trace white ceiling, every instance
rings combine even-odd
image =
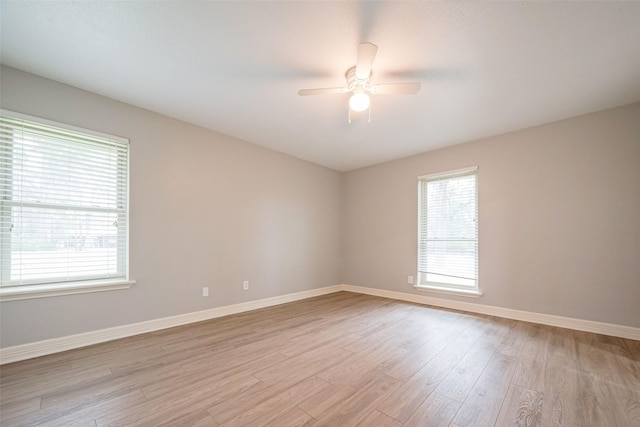
[[[141,2],[119,2],[1,1],[1,63],[230,135],[335,169],[345,171],[471,140],[640,101],[640,2],[502,2],[480,3],[386,2]],[[345,71],[355,64],[358,43],[369,41],[379,46],[372,79],[374,83],[421,81],[423,90],[417,95],[379,95],[372,97],[371,124],[360,114],[350,125],[347,121],[348,95],[298,97],[297,89],[343,86]]]

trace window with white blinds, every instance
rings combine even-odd
[[[128,280],[128,175],[129,147],[128,140],[78,129],[4,111],[0,117],[0,237],[1,287],[17,287],[85,281]]]
[[[448,289],[478,291],[478,238],[477,167],[418,177],[419,228],[418,233],[418,286],[431,286]]]

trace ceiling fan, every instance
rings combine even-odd
[[[370,99],[369,94],[417,94],[421,88],[421,84],[416,82],[406,83],[371,84],[372,67],[378,48],[376,45],[367,42],[359,45],[356,65],[348,70],[345,75],[347,83],[345,87],[308,89],[299,90],[297,95],[304,96],[315,95],[352,93],[349,102],[349,122],[351,122],[351,111],[359,112],[370,108]],[[369,122],[370,120],[370,109],[369,111]]]

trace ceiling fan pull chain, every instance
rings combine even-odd
[[[369,105],[368,112],[368,123],[371,123],[371,105]]]
[[[351,121],[351,108],[348,108],[348,122],[350,125]]]

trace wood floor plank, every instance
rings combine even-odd
[[[349,384],[330,384],[329,386],[319,391],[298,404],[298,407],[316,419],[318,419],[325,414],[338,404],[357,392],[359,389]]]
[[[316,420],[308,414],[300,409],[295,407],[284,414],[276,417],[269,421],[264,424],[265,427],[304,427],[311,426],[316,423]]]
[[[36,411],[41,408],[41,397],[35,397],[33,398],[29,398],[22,400],[15,400],[11,402],[3,403],[0,407],[0,420],[5,419],[9,419],[25,415]]]
[[[92,382],[88,384],[48,393],[42,395],[40,408],[45,408],[57,406],[80,406],[87,402],[93,402],[108,399],[112,397],[128,393],[138,389],[136,382],[132,377],[118,377],[108,376]]]
[[[511,384],[508,390],[507,395],[500,411],[496,424],[498,426],[514,426],[523,427],[540,426],[541,422],[543,402],[543,393],[533,390],[529,390],[513,384]]]
[[[172,427],[176,426],[205,427],[214,427],[218,426],[217,422],[212,418],[206,410],[191,410],[189,411],[185,411],[173,412],[167,416],[167,414],[157,415],[140,420],[131,426],[137,426]]]
[[[385,372],[389,375],[402,380],[406,381],[442,351],[450,343],[453,338],[442,332],[441,334],[432,336],[431,339],[412,351],[408,352],[407,355],[397,360],[388,367]]]
[[[278,394],[260,403],[248,410],[225,422],[222,426],[231,426],[235,427],[250,426],[260,426],[268,423],[284,415],[289,411],[291,407],[295,407],[300,402],[304,400],[309,396],[330,385],[319,378],[314,376],[290,387]],[[211,414],[219,421],[215,414]]]
[[[209,412],[219,424],[223,424],[254,408],[274,396],[282,393],[300,382],[297,378],[292,380],[285,380],[273,383],[260,382],[241,393],[231,397],[213,405],[209,408]]]
[[[510,327],[498,345],[496,351],[508,356],[518,357],[524,344],[528,331],[528,324],[523,322],[519,322]]]
[[[343,348],[353,353],[361,353],[370,351],[381,346],[392,338],[392,334],[388,331],[382,330],[372,333],[367,333],[359,332],[360,338],[345,346]]]
[[[600,426],[628,426],[628,420],[624,410],[624,397],[622,392],[615,390],[616,386],[611,381],[609,377],[592,372],[579,371],[579,378],[583,404],[584,404],[584,414],[586,425]]]
[[[580,391],[579,378],[579,372],[576,360],[548,354],[545,368],[544,381],[544,402],[542,414],[542,425],[557,426],[574,426],[585,425],[584,416],[584,407]]]
[[[402,423],[376,410],[374,410],[365,418],[358,424],[358,427],[402,427]]]
[[[499,318],[491,316],[487,316],[484,318],[485,324],[485,332],[480,339],[493,346],[497,349],[507,335],[517,323],[516,321],[509,319]]]
[[[188,373],[196,373],[210,375],[215,375],[220,373],[229,371],[231,369],[240,368],[254,363],[266,358],[267,356],[271,356],[275,359],[283,360],[286,357],[278,352],[279,344],[277,344],[272,350],[260,351],[250,346],[246,346],[241,349],[236,348],[212,355],[204,354],[199,357],[188,360],[186,362],[180,361],[176,362]]]
[[[368,381],[380,371],[384,371],[385,367],[389,366],[406,356],[410,350],[392,345],[382,345],[369,352],[365,352],[348,357],[333,366],[319,373],[318,376],[333,384],[347,383],[358,387],[363,383]]]
[[[494,424],[499,413],[500,409],[505,397],[515,368],[516,360],[514,357],[505,355],[496,351],[469,393],[456,415],[453,421],[457,424],[468,426],[486,426]]]
[[[437,427],[441,426],[444,427],[449,426],[452,420],[461,406],[460,402],[454,400],[437,393],[432,393],[418,408],[407,421],[403,427],[419,427],[428,426]]]
[[[78,369],[95,368],[101,367],[110,368],[113,372],[117,369],[124,369],[129,366],[134,366],[143,362],[153,363],[153,359],[157,360],[165,356],[166,354],[160,345],[152,344],[147,347],[139,347],[131,350],[127,349],[124,350],[119,346],[114,347],[112,351],[104,351],[99,354],[75,359],[72,363],[74,370]]]
[[[23,425],[26,426],[36,425],[65,427],[79,425],[95,425],[95,419],[106,414],[122,412],[135,405],[146,400],[143,394],[138,389],[133,391],[107,399],[91,402],[86,402],[79,406],[54,406],[11,419],[2,421],[3,426]]]
[[[629,390],[629,392],[625,398],[623,398],[623,403],[624,411],[630,426],[640,426],[640,392],[633,390]]]
[[[307,318],[303,316],[297,316],[291,319],[282,320],[261,328],[255,326],[252,332],[241,336],[228,338],[225,342],[230,345],[238,347],[246,345],[254,345],[257,343],[262,343],[267,342],[272,339],[286,338],[285,333],[292,330],[303,329],[311,325],[321,324],[323,318],[319,317]]]
[[[445,396],[458,401],[463,402],[473,386],[485,368],[494,353],[494,346],[484,341],[477,341],[441,382],[435,391]]]
[[[465,333],[454,340],[432,359],[421,368],[417,373],[410,377],[394,392],[378,406],[379,410],[404,423],[436,388],[476,342],[483,332],[475,329],[475,332]]]
[[[62,372],[55,372],[47,375],[43,374],[38,377],[30,377],[14,381],[8,384],[2,383],[2,402],[4,403],[37,397],[58,392],[63,392],[89,384],[98,379],[110,378],[113,372],[107,367],[85,367],[81,369],[72,369]]]
[[[575,360],[577,357],[576,342],[572,333],[572,331],[565,329],[548,327],[547,351],[549,356],[562,357]]]
[[[355,393],[345,399],[334,406],[327,414],[323,414],[318,420],[317,427],[326,426],[338,426],[345,427],[356,426],[368,416],[373,411],[380,401],[384,399],[388,394],[392,392],[400,385],[400,381],[394,378],[385,375],[381,375],[371,380]]]
[[[205,393],[207,397],[207,401],[210,406],[231,398],[248,390],[262,382],[253,375],[242,372],[234,375],[226,376],[194,378],[190,377],[191,382],[183,383],[179,385],[172,383],[160,383],[165,387],[161,392],[155,383],[141,389],[149,401],[167,401],[178,402],[183,400],[188,397],[194,399]]]
[[[597,337],[602,343],[612,379],[619,385],[623,386],[636,391],[640,391],[640,346],[637,347],[638,355],[627,344],[631,345],[632,341],[614,337],[600,336]]]
[[[16,381],[20,381],[29,378],[38,378],[41,374],[50,375],[56,372],[65,372],[72,368],[71,356],[75,353],[72,351],[59,353],[4,365],[0,365],[0,385],[8,385]]]
[[[374,426],[447,425],[451,427],[475,425],[610,426],[640,426],[640,342],[391,300],[367,295],[342,292],[134,336],[12,364],[0,366],[0,423],[3,427],[24,426],[228,426]]]
[[[532,390],[543,393],[544,389],[544,368],[546,361],[547,354],[546,347],[546,329],[534,326],[529,326],[529,330],[516,365],[512,383],[526,389]]]
[[[224,378],[219,381],[211,381],[207,377],[189,387],[174,388],[170,391],[155,398],[147,399],[129,407],[125,410],[105,414],[97,418],[97,426],[126,425],[155,425],[169,420],[190,419],[191,414],[206,411],[215,404],[227,399],[232,398],[258,384],[259,380],[250,376],[234,378]]]
[[[294,344],[279,351],[287,357],[291,357],[302,353],[314,351],[320,347],[344,348],[346,346],[362,338],[361,335],[350,333],[336,328],[333,330],[325,331],[316,335],[311,334],[307,335],[303,338],[298,337],[290,340]]]
[[[595,334],[578,331],[571,331],[576,343],[576,352],[579,370],[583,371],[592,372],[604,377],[610,377],[611,375],[607,358],[607,350],[600,339],[599,340]]]
[[[259,379],[266,382],[272,382],[301,380],[314,375],[321,371],[332,368],[352,356],[352,353],[340,348],[324,347],[320,351],[303,353],[274,364],[259,371],[254,374]]]

